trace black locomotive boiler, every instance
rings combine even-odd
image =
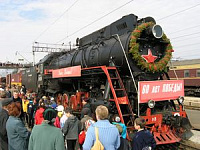
[[[131,126],[135,117],[142,116],[147,120],[147,126],[154,134],[157,144],[163,144],[172,143],[180,141],[180,137],[185,130],[191,128],[185,112],[182,108],[182,104],[180,103],[179,107],[176,107],[173,100],[166,99],[165,101],[159,101],[139,104],[137,99],[138,97],[138,81],[147,81],[162,80],[163,76],[167,74],[167,66],[168,62],[171,58],[173,50],[170,42],[164,33],[160,25],[157,25],[155,20],[151,17],[142,18],[139,21],[137,16],[131,14],[126,16],[125,16],[109,25],[86,36],[76,40],[77,48],[57,53],[53,53],[46,56],[35,66],[26,70],[22,74],[22,82],[27,88],[31,88],[35,91],[41,94],[51,94],[64,93],[68,95],[68,105],[72,106],[75,110],[80,110],[82,106],[81,101],[82,96],[89,98],[93,109],[100,104],[106,105],[111,113],[112,114],[119,114],[121,118],[127,126]],[[63,77],[52,78],[52,71],[75,66],[81,66],[81,76]],[[161,120],[158,125],[157,120],[152,121],[152,115],[158,114],[162,117],[157,118]],[[175,113],[182,114],[177,116],[174,115]],[[30,87],[30,85],[38,85],[34,87]],[[32,76],[37,77],[31,80]],[[123,96],[123,99],[118,98]]]

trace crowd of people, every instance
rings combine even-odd
[[[130,150],[128,149],[137,150],[146,150],[155,149],[156,143],[151,133],[145,129],[145,120],[142,118],[135,119],[135,129],[138,131],[131,137],[131,141],[127,141],[127,127],[121,121],[119,115],[114,115],[111,122],[109,118],[110,116],[107,107],[102,105],[97,106],[95,112],[91,112],[91,107],[89,102],[86,98],[82,100],[83,107],[79,115],[74,115],[71,107],[67,107],[58,102],[52,97],[43,96],[40,98],[35,94],[28,91],[23,85],[20,91],[16,90],[11,92],[8,88],[0,91],[0,150],[91,150]]]

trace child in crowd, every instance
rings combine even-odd
[[[129,145],[130,146],[127,139],[126,140],[127,132],[127,128],[125,124],[121,123],[121,119],[120,119],[119,115],[115,115],[113,119],[114,122],[111,123],[114,124],[117,128],[119,132],[120,136],[120,148],[119,146],[118,150],[128,150],[130,149]]]
[[[141,118],[136,118],[134,122],[134,126],[136,130],[139,130],[135,134],[132,141],[132,150],[151,150],[155,149],[156,145],[156,144],[155,140],[153,136],[149,131],[145,129],[145,125],[146,123],[145,119],[140,117]]]
[[[122,133],[120,134],[122,138],[126,139],[126,134],[127,128],[125,124],[121,123],[120,117],[117,115],[115,115],[113,121],[115,122],[112,122],[112,124],[117,125],[117,124],[121,126],[122,128]]]
[[[92,118],[88,118],[88,120],[84,120],[84,122],[83,121],[84,117],[81,121],[82,125],[82,130],[79,135],[79,143],[82,149],[82,146],[85,140],[86,134],[87,131],[90,125],[95,123],[95,122]],[[84,125],[82,124],[84,123]]]
[[[57,113],[57,115],[55,119],[54,126],[58,128],[61,128],[60,123],[60,119],[63,115],[64,111],[64,107],[62,105],[58,105],[60,106],[56,107]]]
[[[61,130],[63,128],[65,123],[68,118],[65,113],[65,112],[64,110],[62,117],[60,119],[60,124]]]

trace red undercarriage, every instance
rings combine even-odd
[[[162,123],[163,118],[162,114],[157,114],[151,115],[151,110],[149,107],[147,110],[146,116],[142,116],[146,121],[147,129],[149,126],[147,125],[154,125],[150,127],[150,131],[154,134],[154,137],[156,141],[157,145],[162,144],[167,144],[179,142],[181,139],[176,133],[174,128],[173,128],[168,125]],[[182,117],[186,117],[186,112],[182,110],[182,106],[180,106],[180,110],[175,112],[172,112],[172,115],[176,114],[182,116]]]

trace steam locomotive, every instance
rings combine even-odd
[[[72,107],[75,111],[79,111],[83,108],[81,101],[83,97],[89,98],[93,111],[100,104],[107,106],[111,115],[118,114],[122,122],[126,124],[129,130],[133,129],[134,118],[141,116],[145,118],[147,123],[146,126],[154,135],[157,144],[166,144],[179,142],[184,135],[191,127],[185,111],[182,106],[183,98],[181,95],[172,99],[159,99],[159,96],[156,100],[150,99],[142,104],[138,99],[142,93],[139,89],[139,82],[144,81],[163,81],[163,76],[167,76],[167,66],[168,62],[171,58],[173,50],[169,40],[163,32],[161,26],[156,24],[155,18],[149,17],[139,19],[135,14],[130,14],[114,22],[109,25],[86,36],[76,40],[77,47],[69,50],[56,53],[52,53],[46,56],[35,66],[27,69],[22,72],[22,83],[27,89],[31,89],[40,94],[56,94],[60,93],[65,95],[64,101],[67,105]],[[179,105],[177,107],[174,103],[174,99],[178,101]]]

